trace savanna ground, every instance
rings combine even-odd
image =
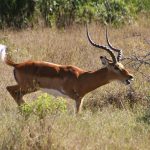
[[[127,61],[123,61],[122,63],[132,71],[135,77],[134,81],[130,86],[126,86],[118,82],[114,82],[104,86],[86,95],[84,102],[82,115],[78,116],[73,115],[73,101],[67,101],[69,109],[67,113],[46,114],[42,119],[33,114],[31,114],[28,118],[21,114],[15,102],[6,90],[6,86],[15,84],[12,68],[2,63],[0,63],[0,117],[0,149],[5,150],[9,149],[22,150],[35,150],[40,149],[44,150],[49,149],[88,150],[109,149],[127,149],[146,150],[150,149],[150,115],[149,111],[150,91],[150,84],[146,77],[134,69],[133,65]],[[99,49],[94,48],[88,43],[84,26],[76,25],[65,30],[61,30],[45,28],[29,29],[18,31],[14,31],[10,30],[0,31],[0,42],[8,45],[10,49],[13,59],[18,62],[22,62],[29,59],[36,60],[42,60],[60,64],[70,64],[75,65],[86,70],[95,70],[102,67],[99,57],[101,55],[107,55],[106,53]],[[141,16],[137,22],[130,25],[126,25],[117,29],[109,27],[109,35],[111,43],[117,47],[122,48],[125,56],[130,56],[134,54],[141,56],[147,53],[150,49],[150,31],[149,33],[150,18]],[[89,30],[94,41],[105,44],[105,28],[98,24],[89,24]],[[25,97],[25,100],[29,103],[43,93],[39,92]],[[150,67],[148,66],[142,65],[139,70],[147,76],[150,74]]]

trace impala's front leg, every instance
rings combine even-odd
[[[75,100],[76,102],[76,109],[75,113],[77,114],[81,113],[82,110],[83,98],[79,98]]]

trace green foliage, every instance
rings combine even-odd
[[[36,0],[38,1],[30,0],[26,0],[22,1],[18,0],[0,0],[0,25],[1,27],[6,26],[14,26],[18,28],[21,28],[27,26],[32,23],[33,18],[39,18],[39,14],[42,14],[40,15],[44,20],[46,26],[51,26],[55,25],[58,27],[64,27],[72,25],[74,22],[79,23],[90,22],[93,20],[99,21],[106,24],[107,23],[115,24],[117,25],[121,23],[124,23],[132,19],[136,16],[138,12],[149,12],[150,10],[150,1],[148,0],[142,0],[144,1],[138,0]]]
[[[44,118],[46,115],[51,114],[55,114],[59,112],[63,113],[66,112],[67,108],[66,110],[66,105],[65,100],[64,100],[61,98],[57,99],[53,97],[52,97],[45,93],[45,94],[42,95],[37,98],[38,99],[30,103],[27,103],[22,106],[21,105],[21,110],[22,114],[26,116],[26,117],[31,115],[32,114],[33,114],[39,117],[40,118]]]
[[[89,21],[90,22],[95,19],[96,19],[96,12],[97,10],[96,3],[91,1],[87,2],[86,0],[84,3],[84,1],[77,6],[76,15],[76,19],[75,21],[80,23]]]
[[[34,11],[35,2],[32,0],[22,0],[24,1],[18,0],[0,0],[0,24],[1,28],[5,26],[12,27],[22,28],[22,27],[27,25],[29,20],[30,20],[31,16],[33,15]]]
[[[47,25],[51,26],[53,23],[56,24],[57,27],[63,26],[67,26],[72,24],[75,19],[76,3],[76,1],[72,0],[71,1],[67,0],[39,0],[38,3],[38,7],[39,7],[43,17],[44,17],[45,23]]]
[[[93,20],[99,21],[106,24],[107,23],[118,24],[123,23],[134,18],[138,12],[142,11],[143,10],[149,10],[147,6],[150,2],[146,0],[142,1],[138,0],[96,0],[68,0],[53,0],[55,1],[47,0],[40,0],[39,3],[42,15],[43,15],[45,20],[45,24],[48,25],[56,24],[57,27],[63,27],[68,26],[73,24],[73,22],[81,23],[86,22],[90,22]]]
[[[112,1],[105,1],[102,3],[97,5],[97,12],[98,10],[97,15],[99,20],[100,19],[103,21],[101,22],[108,23],[115,23],[113,24],[123,23],[126,19],[127,17],[132,16],[129,8],[128,5],[126,5],[124,1],[116,0],[115,1],[111,0]]]

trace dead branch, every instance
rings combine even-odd
[[[133,62],[139,63],[140,65],[144,64],[145,65],[150,65],[150,52],[148,53],[147,54],[142,56],[137,56],[135,53],[133,56],[129,57],[125,57],[121,60],[130,60],[130,63]],[[149,57],[149,58],[148,59],[148,57]]]
[[[125,57],[121,60],[125,61],[123,60],[127,60],[129,61],[125,64],[131,64],[135,71],[140,72],[138,73],[142,74],[143,77],[146,78],[147,81],[150,82],[150,76],[148,75],[147,75],[141,71],[140,70],[140,69],[142,65],[146,65],[150,66],[150,52],[148,52],[148,53],[142,56],[138,56],[135,54],[130,57]]]

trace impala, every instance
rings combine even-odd
[[[0,50],[2,61],[8,65],[14,67],[13,74],[14,72],[14,77],[17,83],[17,85],[7,86],[7,90],[14,99],[18,105],[24,104],[23,96],[29,93],[35,92],[39,90],[42,90],[55,96],[64,96],[75,100],[76,106],[76,113],[80,112],[82,107],[83,97],[88,93],[94,90],[99,87],[109,83],[113,81],[118,80],[126,84],[130,84],[131,80],[133,80],[133,75],[128,72],[125,68],[120,62],[122,55],[122,50],[117,49],[113,47],[110,43],[108,39],[107,30],[106,31],[106,38],[108,46],[105,46],[94,43],[91,39],[89,35],[88,29],[86,26],[87,37],[90,43],[95,47],[105,50],[111,56],[112,60],[109,60],[107,57],[103,56],[100,57],[102,63],[104,67],[95,71],[86,71],[79,68],[75,66],[67,65],[60,65],[52,63],[41,61],[28,61],[21,63],[16,63],[11,60],[7,53],[7,47],[4,45],[0,45]],[[116,58],[114,52],[117,52],[117,56]]]

